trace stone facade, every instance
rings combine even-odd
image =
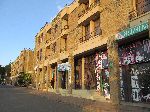
[[[54,92],[64,95],[70,95],[103,101],[108,102],[104,99],[109,99],[108,101],[117,106],[119,106],[121,102],[120,83],[120,77],[119,58],[118,49],[121,44],[125,44],[129,41],[128,39],[124,41],[118,42],[116,40],[116,34],[119,35],[122,31],[130,29],[134,26],[146,21],[149,19],[149,11],[143,14],[139,15],[136,5],[136,0],[76,0],[68,6],[61,10],[58,14],[50,23],[46,23],[40,30],[35,38],[34,61],[34,71],[35,75],[36,87],[38,89]],[[104,66],[98,66],[103,64],[104,60]],[[12,68],[16,65],[12,64]],[[95,63],[100,64],[95,66]],[[17,60],[14,62],[17,63]],[[146,17],[147,19],[143,18]],[[91,72],[96,71],[93,73]]]
[[[28,49],[25,49],[21,51],[20,54],[15,61],[11,63],[11,76],[12,80],[18,77],[20,73],[29,73],[33,75],[34,69],[33,70],[34,64],[33,66],[34,58],[34,52],[32,50]]]

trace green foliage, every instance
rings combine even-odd
[[[30,83],[31,85],[31,74],[29,74],[21,73],[21,74],[18,78],[18,84],[21,86],[29,86]]]
[[[2,67],[0,64],[0,73],[1,81],[3,81],[5,77],[5,67]]]
[[[12,76],[11,75],[10,71],[11,73],[11,64],[7,65],[5,67],[5,72],[6,72],[8,77]]]
[[[0,73],[1,75],[5,75],[5,67],[2,67],[0,64]]]

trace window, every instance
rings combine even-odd
[[[51,34],[51,28],[46,32],[49,34]]]
[[[85,10],[88,10],[89,8],[89,2],[85,3]]]
[[[89,40],[90,36],[90,24],[89,24],[85,26],[85,40]]]
[[[43,32],[40,37],[40,41],[42,44],[43,40],[43,35],[44,37]]]
[[[94,36],[100,35],[101,34],[100,29],[100,19],[99,18],[95,20],[94,23]]]
[[[55,28],[55,34],[57,32],[58,26],[56,23]]]
[[[137,0],[136,4],[138,15],[144,14],[145,13],[149,11],[150,11],[150,0]]]
[[[48,59],[49,55],[50,57],[50,46],[47,46],[46,49],[45,56],[46,54],[45,59],[45,60]]]
[[[67,37],[63,38],[61,38],[61,47],[60,52],[68,51],[67,50]]]
[[[56,50],[56,41],[52,46],[52,50],[55,54]]]
[[[42,58],[42,49],[40,49],[40,54],[39,59],[41,62]]]

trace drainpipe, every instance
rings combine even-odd
[[[149,35],[149,39],[150,37],[150,18],[148,21],[148,25]]]

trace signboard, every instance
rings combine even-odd
[[[67,63],[58,64],[57,69],[57,70],[61,72],[62,71],[70,71],[71,69],[71,64],[70,66],[69,62],[65,62]]]
[[[116,33],[116,40],[120,40],[124,38],[126,38],[133,35],[141,32],[149,29],[149,25],[148,22],[145,22],[137,26],[135,26],[131,28],[129,28],[123,31],[118,33],[117,35]]]

